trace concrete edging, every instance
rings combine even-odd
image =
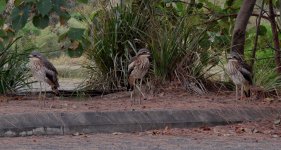
[[[101,133],[124,132],[132,132],[163,128],[167,126],[172,127],[185,128],[198,127],[206,125],[222,125],[246,121],[253,121],[276,116],[281,113],[281,109],[267,107],[265,108],[238,108],[210,109],[209,110],[203,109],[177,110],[165,110],[143,111],[134,111],[98,112],[82,112],[78,113],[58,112],[52,112],[34,114],[34,113],[15,114],[7,115],[0,115],[0,136],[19,136],[42,135],[58,135],[71,134],[76,132],[85,133]]]

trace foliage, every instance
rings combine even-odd
[[[3,0],[5,1],[0,1],[0,50],[1,54],[0,61],[0,70],[1,86],[0,93],[15,92],[19,88],[25,85],[29,76],[26,65],[27,59],[27,54],[32,49],[36,47],[42,47],[42,45],[35,45],[39,43],[34,42],[34,35],[39,35],[41,31],[37,29],[44,29],[48,27],[54,16],[58,16],[60,24],[63,26],[70,17],[68,10],[72,7],[68,1],[64,0],[23,0],[7,1]],[[30,25],[28,26],[32,28],[25,28],[30,21],[34,26]],[[47,42],[48,47],[44,47],[48,50],[49,46],[55,44]],[[20,41],[18,41],[18,36],[23,36]],[[17,45],[13,42],[17,41]],[[20,43],[20,47],[16,46]]]
[[[263,91],[264,92],[269,93],[274,92],[278,92],[281,87],[281,76],[277,74],[275,68],[273,68],[266,63],[264,63],[263,66],[259,66],[259,69],[256,69],[255,72],[254,80],[255,82],[255,86],[260,87]]]
[[[11,12],[11,17],[10,17],[12,24],[12,28],[15,30],[19,30],[23,28],[27,22],[30,17],[32,21],[35,26],[42,29],[48,26],[51,12],[52,13],[56,13],[60,18],[60,24],[65,24],[63,23],[71,17],[67,11],[68,6],[65,0],[55,0],[57,1],[51,0],[37,0],[39,1],[32,0],[28,1],[22,0],[16,0],[14,3],[14,7]],[[2,18],[4,17],[0,18],[3,20],[9,18]],[[4,24],[0,24],[1,27]]]
[[[203,20],[201,16],[195,16],[188,11],[187,4],[179,2],[180,3],[164,3],[160,1],[147,2],[141,1],[133,1],[133,3],[122,6],[113,6],[108,9],[105,5],[98,10],[86,15],[82,15],[83,21],[87,26],[86,32],[83,37],[79,39],[81,43],[90,43],[89,45],[84,44],[87,56],[91,63],[87,66],[93,72],[90,74],[96,76],[90,79],[90,83],[97,85],[97,80],[93,81],[97,76],[107,83],[106,85],[111,88],[119,88],[127,85],[127,67],[129,59],[136,54],[137,50],[141,48],[146,47],[152,51],[152,69],[150,73],[152,78],[160,79],[161,81],[174,78],[176,70],[182,73],[193,77],[195,80],[204,78],[205,70],[208,70],[217,64],[217,54],[222,50],[209,50],[211,47],[222,46],[230,40],[227,36],[215,34],[216,30],[211,30],[207,31],[208,26],[199,23]],[[189,61],[189,68],[179,71],[182,66],[183,62]],[[202,13],[201,7],[195,7],[193,13]],[[182,76],[180,80],[190,80],[186,76]],[[141,9],[145,7],[149,9]],[[197,23],[197,27],[193,26]]]
[[[143,30],[147,27],[146,23],[147,21],[146,17],[134,14],[129,8],[125,7],[118,7],[112,8],[110,11],[104,10],[99,11],[94,14],[95,15],[89,23],[88,35],[93,35],[87,37],[87,40],[92,43],[86,53],[89,60],[94,62],[98,69],[109,83],[111,88],[117,88],[126,84],[127,72],[126,73],[129,57],[129,53],[135,53],[134,39],[142,39],[144,36]]]
[[[13,1],[8,1],[1,2],[0,13],[0,39],[4,39],[0,41],[0,49],[7,46],[8,41],[18,36],[18,32],[20,32],[30,21],[37,29],[46,29],[49,25],[53,25],[54,20],[59,20],[54,22],[56,25],[59,21],[60,25],[65,25],[71,17],[69,11],[74,5],[78,5],[80,2],[85,3],[85,0],[81,1],[65,0],[17,0]],[[29,37],[25,37],[26,35],[24,33],[24,38],[28,40]]]
[[[0,94],[5,94],[9,92],[16,92],[16,90],[23,87],[28,85],[28,81],[27,79],[29,78],[28,73],[28,69],[26,68],[27,60],[27,55],[28,49],[27,51],[23,53],[19,53],[18,51],[18,47],[17,46],[11,47],[16,43],[17,39],[8,44],[8,46],[1,50],[0,53]]]
[[[26,49],[39,48],[43,51],[51,52],[56,51],[61,48],[57,41],[62,42],[62,47],[66,49],[69,56],[76,57],[86,54],[89,61],[87,67],[91,72],[89,81],[90,85],[97,84],[96,79],[106,83],[107,88],[120,88],[126,86],[127,82],[127,66],[131,57],[135,55],[138,49],[146,47],[152,51],[152,64],[149,76],[153,79],[160,79],[161,81],[179,79],[187,89],[194,85],[202,92],[205,92],[204,82],[214,74],[209,74],[211,69],[216,66],[222,57],[230,48],[231,37],[234,25],[235,17],[239,10],[243,1],[239,0],[214,1],[206,0],[191,1],[165,0],[129,0],[121,5],[115,2],[114,4],[109,1],[96,1],[80,0],[76,1],[70,0],[16,0],[8,17],[4,15],[6,5],[8,1],[0,1],[0,50],[12,54],[9,61],[12,62],[17,60]],[[261,76],[259,70],[263,70],[264,64],[268,63],[267,69],[274,70],[275,66],[273,61],[274,51],[272,48],[272,36],[270,26],[262,21],[258,34],[259,36],[257,54],[257,58],[251,58],[251,55],[256,34],[255,28],[252,23],[247,31],[245,48],[246,52],[245,59],[247,60],[256,59],[254,70],[255,74],[255,82],[261,86],[271,89],[268,84],[272,83],[271,87],[279,87],[273,83],[278,83],[279,79],[275,79],[276,75],[269,73],[268,76]],[[20,47],[8,46],[18,36],[23,36],[17,44],[21,44]],[[275,7],[280,7],[277,0],[273,0]],[[56,23],[67,26],[57,28]],[[59,33],[59,37],[53,32]],[[54,56],[60,53],[54,52]],[[281,20],[278,16],[279,25]],[[11,23],[11,27],[6,25]]]

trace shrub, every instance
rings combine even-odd
[[[26,66],[28,61],[28,57],[29,50],[23,51],[22,52],[18,51],[18,48],[15,43],[17,39],[12,42],[2,49],[0,51],[0,94],[5,94],[13,92],[15,92],[19,89],[29,84],[27,79],[30,77],[28,71],[29,71]]]
[[[87,41],[91,43],[86,52],[87,57],[90,61],[87,67],[91,72],[91,77],[89,81],[90,86],[100,84],[97,80],[104,81],[102,85],[111,89],[119,89],[127,85],[127,68],[129,59],[134,56],[138,49],[146,47],[152,51],[152,69],[150,72],[150,77],[162,81],[174,78],[176,73],[185,74],[180,77],[181,81],[190,79],[185,78],[188,76],[196,80],[203,79],[206,68],[213,67],[210,63],[217,59],[216,53],[208,50],[202,46],[202,39],[205,38],[206,27],[202,26],[194,26],[194,24],[200,22],[197,17],[192,14],[188,14],[185,8],[181,13],[173,7],[167,6],[163,3],[159,1],[148,2],[137,1],[141,3],[136,8],[135,1],[130,5],[105,7],[105,6],[89,15],[84,15],[83,20],[88,26],[88,31],[85,36]]]

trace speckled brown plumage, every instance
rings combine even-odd
[[[233,53],[229,55],[228,59],[228,63],[226,67],[227,72],[230,77],[235,85],[236,87],[236,99],[238,99],[238,86],[242,87],[241,88],[241,100],[243,95],[243,90],[244,92],[246,97],[250,97],[250,87],[252,84],[252,75],[249,69],[249,66],[241,59],[239,59],[239,57],[237,54]]]
[[[138,87],[136,84],[136,80],[141,79],[140,85],[142,84],[142,80],[143,78],[147,73],[149,69],[150,65],[149,58],[150,54],[149,50],[144,48],[139,50],[135,57],[133,57],[130,61],[130,63],[128,67],[128,77],[129,75],[128,81],[131,90],[135,90],[134,87],[137,87],[139,91],[140,91],[143,96],[144,97],[145,97],[143,93],[141,91],[141,87]],[[132,94],[131,92],[131,96],[132,98]]]
[[[51,62],[48,61],[43,55],[38,52],[32,52],[29,57],[30,60],[29,65],[29,66],[34,77],[40,82],[44,82],[51,86],[53,92],[57,95],[59,95],[58,87],[59,87],[58,79],[57,77],[58,73],[56,69]]]

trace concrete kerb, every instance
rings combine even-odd
[[[212,109],[207,110],[205,109],[177,110],[166,110],[144,111],[130,111],[124,112],[125,111],[110,112],[82,112],[78,113],[58,112],[38,113],[36,114],[30,113],[7,115],[0,115],[0,136],[19,136],[42,135],[58,135],[71,134],[76,132],[83,133],[101,133],[124,132],[133,132],[164,128],[167,126],[171,127],[186,128],[197,127],[209,125],[209,126],[222,125],[246,121],[253,121],[265,118],[275,117],[281,113],[281,109],[267,107],[267,108],[238,108]]]

